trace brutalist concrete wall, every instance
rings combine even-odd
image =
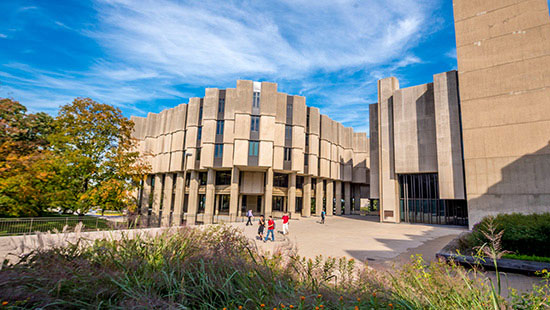
[[[528,213],[550,211],[550,19],[546,0],[454,0],[454,10],[463,137],[466,187],[471,227],[486,215],[515,212]]]

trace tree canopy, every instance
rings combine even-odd
[[[125,209],[133,210],[137,204],[132,194],[148,169],[135,150],[137,141],[131,136],[134,124],[122,115],[119,109],[109,105],[96,102],[88,98],[76,98],[73,102],[62,107],[55,119],[44,113],[29,114],[24,106],[10,99],[0,99],[0,216],[35,216],[47,211],[56,211],[85,213],[91,208],[120,210]]]

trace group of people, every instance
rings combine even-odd
[[[275,226],[275,222],[272,216],[269,216],[267,223],[263,215],[261,215],[258,221],[258,237],[266,243],[271,235],[271,241],[275,240],[274,234]],[[284,235],[288,234],[289,230],[289,221],[290,217],[289,217],[288,213],[284,213],[282,218],[283,224],[283,233]],[[245,226],[253,225],[252,220],[254,216],[252,210],[248,210],[247,215],[248,220]],[[267,225],[267,233],[264,239],[264,230]]]

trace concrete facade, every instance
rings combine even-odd
[[[416,221],[445,224],[451,223],[450,217],[458,216],[447,212],[459,201],[465,206],[464,176],[462,162],[462,149],[460,131],[460,110],[458,94],[458,82],[456,70],[435,75],[432,83],[400,89],[398,80],[394,77],[383,79],[378,82],[379,103],[370,106],[370,130],[371,134],[370,145],[370,198],[380,200],[380,211],[381,221],[387,222]],[[427,189],[423,190],[419,184],[411,184],[411,189],[418,193],[407,196],[403,176],[424,177]],[[405,197],[411,197],[411,207],[423,210],[419,219],[412,219],[410,214],[401,214],[408,211],[408,200],[404,201]],[[428,219],[424,219],[424,213],[435,213],[437,217],[430,215]],[[423,205],[419,207],[415,205],[417,201]]]
[[[135,124],[134,136],[139,140],[139,150],[152,167],[152,174],[144,180],[140,196],[141,214],[147,214],[148,225],[179,225],[184,221],[191,225],[197,222],[209,223],[219,216],[230,222],[252,209],[255,214],[280,216],[287,211],[293,218],[320,214],[323,209],[328,214],[350,214],[353,208],[359,208],[361,200],[368,199],[369,169],[369,141],[365,133],[356,133],[325,115],[321,115],[318,108],[307,107],[305,97],[279,93],[274,83],[239,80],[235,89],[206,88],[204,98],[191,98],[189,102],[156,114],[150,112],[147,117],[131,117]]]
[[[550,19],[546,0],[454,0],[454,10],[462,119],[466,191],[471,226],[487,215],[516,212],[526,213],[550,212]]]

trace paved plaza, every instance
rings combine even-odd
[[[290,221],[290,232],[287,236],[282,235],[282,220],[276,219],[276,225],[275,242],[265,242],[256,239],[258,226],[256,217],[253,226],[245,226],[245,222],[232,224],[243,230],[245,235],[255,240],[257,245],[264,250],[273,251],[280,247],[288,248],[289,243],[295,247],[301,256],[312,258],[320,254],[325,256],[353,258],[360,261],[367,261],[371,264],[405,261],[414,253],[419,253],[431,260],[440,249],[466,229],[462,227],[428,225],[416,224],[405,224],[379,223],[377,217],[359,216],[336,216],[327,218],[325,224],[321,224],[319,216]]]

